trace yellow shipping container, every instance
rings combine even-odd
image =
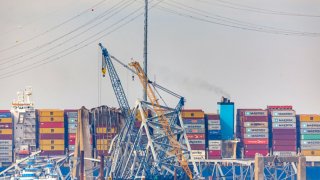
[[[64,117],[40,117],[40,122],[64,122]]]
[[[53,140],[40,140],[40,145],[64,145],[64,140],[55,140],[51,139]]]
[[[107,128],[97,128],[97,133],[107,133]],[[115,128],[110,128],[109,130],[108,128],[108,133],[115,133],[116,132]]]
[[[305,156],[320,156],[320,150],[301,150],[301,154]]]
[[[183,110],[182,113],[182,118],[187,118],[185,119],[191,118],[189,119],[195,118],[199,118],[204,119],[204,115],[205,115],[203,111],[201,110]]]
[[[109,145],[97,145],[97,150],[104,150],[108,151],[109,149]]]
[[[311,115],[305,114],[301,114],[300,117],[300,121],[303,122],[320,122],[320,115],[313,115],[309,114]]]
[[[64,145],[40,145],[40,149],[45,151],[50,150],[64,150]]]
[[[98,145],[103,144],[110,144],[111,140],[109,139],[110,140],[106,139],[97,139],[97,144],[100,144]]]
[[[0,134],[12,134],[12,129],[0,129]]]
[[[64,134],[64,128],[40,128],[40,134]]]
[[[64,116],[64,112],[63,110],[51,109],[39,109],[38,112],[39,116],[42,117],[51,117],[53,116],[58,117],[62,117]]]
[[[0,118],[0,123],[12,123],[12,118]]]

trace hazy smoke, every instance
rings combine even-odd
[[[212,83],[206,81],[202,79],[194,79],[184,78],[182,81],[183,85],[187,87],[185,88],[189,88],[198,91],[203,91],[212,92],[218,95],[223,96],[230,99],[230,94],[228,93],[220,87],[217,86],[212,84]]]

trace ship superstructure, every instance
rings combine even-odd
[[[32,87],[27,87],[22,91],[17,92],[17,99],[12,102],[12,107],[11,112],[13,116],[14,122],[14,149],[15,159],[20,159],[27,156],[36,151],[36,147],[37,143],[36,140],[36,112],[34,106],[34,104],[31,99],[32,95]]]

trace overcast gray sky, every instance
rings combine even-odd
[[[293,105],[298,113],[320,113],[320,10],[320,1],[314,0],[236,0],[165,0],[150,10],[149,49],[149,76],[160,84],[186,97],[186,108],[200,108],[208,112],[216,112],[216,104],[222,95],[229,95],[238,108],[264,108],[268,105]],[[142,62],[143,56],[143,17],[141,16],[128,24],[97,40],[95,39],[117,27],[117,22],[143,5],[142,0],[137,0],[130,4],[131,0],[107,0],[90,10],[83,12],[100,1],[98,0],[60,0],[56,1],[30,0],[1,0],[0,5],[0,81],[1,85],[0,102],[0,109],[10,109],[11,102],[16,96],[16,91],[29,85],[33,87],[36,108],[77,108],[84,106],[91,108],[99,105],[99,98],[102,104],[118,107],[109,79],[101,79],[101,98],[98,94],[101,57],[101,52],[97,44],[101,41],[113,55],[127,63],[133,58]],[[120,66],[116,66],[131,105],[142,95],[141,86],[137,78],[133,82],[130,77],[133,75]],[[114,11],[112,17],[107,18],[110,14],[99,20],[85,26],[86,23],[117,4],[125,3]],[[54,61],[57,57],[79,47],[90,42],[90,44],[71,54]],[[250,23],[246,28],[238,28],[233,26],[242,26],[243,22]],[[50,62],[33,69],[37,63]],[[282,34],[284,30],[288,31],[288,35]],[[169,102],[173,103],[177,101],[171,98]],[[63,23],[74,16],[73,20]],[[62,23],[61,27],[53,28]],[[89,26],[93,27],[84,32]],[[159,1],[153,0],[151,4]],[[118,14],[116,10],[122,10]],[[95,36],[99,31],[103,32]],[[129,20],[135,16],[130,16]]]

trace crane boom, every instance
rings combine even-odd
[[[124,171],[126,171],[121,168],[128,158],[128,151],[130,151],[130,145],[132,145],[131,140],[134,135],[132,125],[133,127],[134,119],[131,113],[129,104],[128,102],[123,88],[119,77],[116,71],[112,62],[109,54],[106,48],[100,43],[98,44],[101,48],[103,57],[102,66],[102,72],[104,77],[107,71],[109,75],[113,89],[117,99],[122,115],[125,120],[125,124],[118,136],[113,153],[112,160],[112,164],[110,173],[112,173],[116,176]]]
[[[168,152],[177,157],[178,161],[185,172],[190,179],[192,179],[192,173],[188,165],[188,163],[184,155],[180,146],[180,144],[177,140],[176,137],[171,128],[169,120],[164,114],[165,112],[163,108],[161,106],[157,97],[150,84],[148,79],[143,70],[138,62],[133,62],[129,64],[129,65],[135,69],[135,71],[139,78],[141,83],[147,92],[148,97],[150,100],[154,110],[156,112],[158,119],[159,117],[159,122],[162,126],[171,146],[172,146],[172,150]],[[144,86],[144,84],[147,84],[147,87]]]

